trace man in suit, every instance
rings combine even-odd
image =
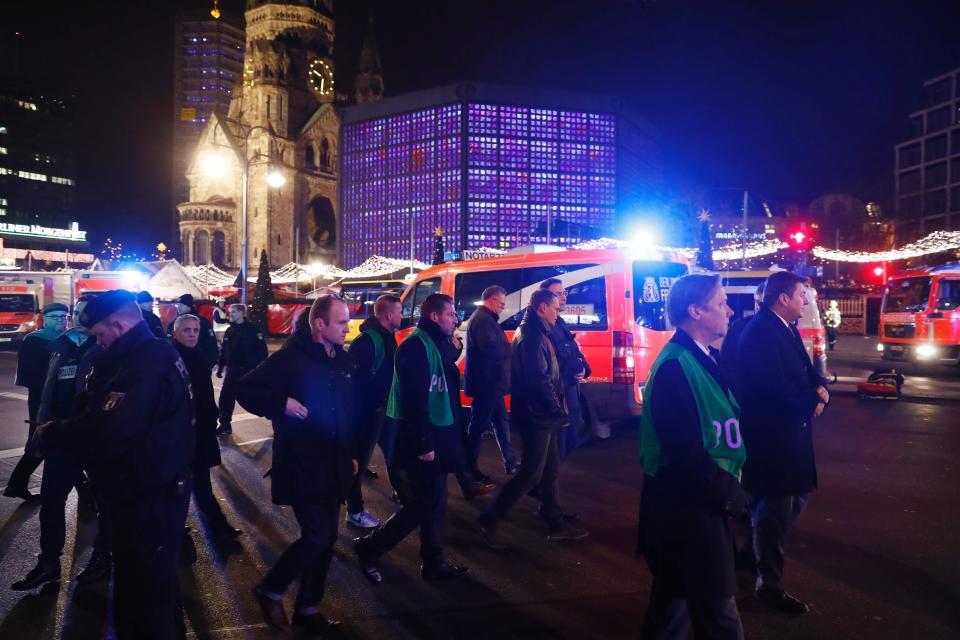
[[[813,419],[820,416],[829,401],[825,380],[816,373],[795,324],[808,303],[804,278],[786,271],[772,274],[766,281],[762,308],[744,330],[739,345],[739,395],[743,408],[743,441],[750,454],[743,470],[743,485],[755,498],[752,515],[755,551],[758,559],[756,596],[759,600],[785,612],[800,615],[808,610],[808,606],[783,590],[784,540],[789,529],[803,510],[817,482],[812,430]]]

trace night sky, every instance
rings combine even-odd
[[[921,82],[960,65],[960,3],[948,0],[865,2],[807,0],[803,2],[696,0],[420,0],[337,0],[337,82],[356,65],[369,6],[373,8],[388,96],[465,79],[616,94],[647,118],[661,133],[670,192],[720,187],[747,188],[777,205],[806,204],[823,193],[847,192],[863,200],[879,200],[892,213],[893,145],[906,138],[907,114],[919,107]],[[199,0],[48,2],[5,0],[0,48],[5,86],[13,73],[52,93],[77,93],[78,218],[98,244],[109,231],[142,251],[167,238],[172,128],[173,30],[176,8],[209,6]],[[225,11],[242,9],[243,1],[223,0]]]

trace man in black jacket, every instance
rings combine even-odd
[[[223,337],[216,373],[218,377],[224,376],[219,401],[219,426],[216,431],[217,435],[228,435],[232,433],[232,417],[235,406],[238,382],[247,372],[251,371],[267,358],[268,350],[262,334],[254,325],[246,321],[246,307],[241,304],[232,304],[229,310],[231,325],[227,329]]]
[[[90,490],[84,483],[83,467],[77,453],[67,450],[54,450],[46,454],[41,487],[40,528],[40,553],[36,567],[10,587],[14,590],[32,590],[47,582],[58,580],[61,575],[60,559],[66,538],[65,507],[67,498],[74,487]],[[83,386],[77,375],[78,365],[82,357],[97,343],[82,326],[78,325],[51,341],[48,346],[52,354],[37,416],[38,423],[68,418],[72,412],[77,395]],[[100,500],[100,522],[91,557],[86,567],[76,576],[78,583],[87,583],[109,576],[111,563],[108,524],[105,501]],[[91,298],[81,297],[75,305],[74,314],[78,318]]]
[[[667,314],[677,331],[651,367],[651,378],[644,392],[644,410],[640,430],[640,451],[645,473],[641,496],[638,554],[645,555],[653,577],[652,593],[641,633],[642,638],[684,638],[692,622],[695,638],[743,639],[743,631],[735,600],[736,586],[729,517],[748,513],[749,497],[737,481],[746,452],[739,431],[739,409],[717,363],[719,353],[709,345],[724,335],[731,313],[717,275],[693,274],[676,280],[667,296]]]
[[[182,294],[176,304],[178,316],[188,314],[194,315],[200,319],[201,330],[198,347],[204,355],[206,361],[211,370],[217,364],[219,351],[218,343],[210,321],[201,315],[196,306],[192,294]],[[170,321],[166,333],[167,338],[173,339],[173,321]]]
[[[396,296],[387,294],[378,297],[374,305],[374,315],[364,320],[360,327],[360,335],[349,345],[355,368],[353,375],[354,403],[356,410],[354,438],[357,445],[359,466],[363,471],[369,464],[374,446],[379,439],[385,416],[387,402],[393,377],[394,356],[397,349],[395,334],[402,321],[401,299]],[[362,492],[362,473],[358,473],[348,497],[346,521],[348,525],[366,529],[378,527],[381,521],[365,510]]]
[[[753,509],[754,546],[758,559],[757,598],[785,612],[797,614],[807,611],[808,606],[783,590],[783,545],[788,530],[804,508],[817,481],[812,430],[813,419],[821,414],[829,400],[826,383],[816,372],[794,324],[801,316],[807,303],[805,280],[799,276],[785,271],[770,275],[765,284],[763,309],[745,327],[739,345],[741,403],[743,408],[743,439],[750,454],[743,470],[743,485],[755,498]]]
[[[325,633],[338,623],[323,616],[317,608],[325,593],[325,583],[338,533],[340,506],[348,494],[358,467],[352,435],[352,414],[351,361],[342,346],[349,329],[349,309],[338,297],[326,295],[315,299],[309,312],[307,329],[296,331],[282,348],[239,381],[238,400],[249,412],[270,419],[274,425],[273,465],[270,471],[273,503],[281,505],[290,505],[301,528],[301,537],[287,548],[254,591],[266,623],[285,631],[291,627],[282,603],[283,595],[293,581],[300,579],[292,623],[315,633]]]
[[[468,428],[473,476],[478,481],[490,481],[480,472],[478,463],[483,433],[492,424],[506,473],[510,476],[519,469],[519,463],[514,454],[511,442],[510,425],[504,397],[510,391],[510,344],[499,322],[499,315],[506,306],[506,291],[502,286],[495,285],[485,288],[481,295],[481,302],[469,319],[466,337],[465,382],[465,394],[472,399],[470,422]]]
[[[136,300],[141,310],[145,322],[156,337],[163,338],[165,334],[164,333],[161,320],[153,311],[154,298],[148,291],[144,290],[136,293]]]
[[[725,379],[731,387],[738,398],[743,394],[738,392],[740,374],[739,347],[743,331],[747,325],[760,310],[763,305],[763,297],[764,285],[762,281],[757,287],[754,294],[754,305],[753,314],[745,315],[731,323],[727,334],[724,338],[720,352],[720,358],[719,363],[724,375]]]
[[[558,315],[557,322],[550,330],[550,338],[556,350],[571,425],[564,433],[558,444],[559,455],[562,462],[579,444],[583,428],[583,399],[580,389],[580,383],[591,375],[590,366],[580,349],[573,334],[562,317]],[[561,279],[551,278],[541,283],[541,288],[549,290],[557,296],[561,315],[566,309],[567,294]]]
[[[562,380],[555,348],[548,336],[559,315],[559,302],[555,294],[545,289],[538,289],[531,294],[530,304],[513,341],[511,360],[511,406],[513,423],[522,434],[524,446],[521,468],[507,483],[478,519],[480,533],[488,546],[498,549],[503,548],[496,540],[495,534],[498,523],[520,499],[536,486],[540,486],[541,513],[549,525],[548,538],[554,540],[573,540],[585,538],[589,532],[572,524],[563,516],[559,503],[559,465],[558,439],[569,425]]]
[[[212,490],[210,469],[221,464],[220,448],[216,436],[217,407],[215,402],[213,385],[203,355],[197,347],[200,331],[200,322],[196,316],[187,314],[178,317],[174,323],[174,346],[185,364],[190,377],[195,415],[196,439],[196,450],[193,462],[193,483],[192,488],[196,506],[206,519],[208,528],[216,539],[222,541],[230,540],[240,535],[241,531],[229,524]]]
[[[131,293],[115,289],[91,301],[80,316],[80,324],[90,329],[104,351],[97,356],[71,417],[39,426],[35,440],[42,449],[66,449],[78,452],[97,490],[105,493],[110,503],[110,528],[114,571],[113,608],[117,638],[171,640],[182,635],[183,625],[176,570],[189,501],[191,464],[195,442],[192,407],[187,370],[171,344],[152,336]]]
[[[375,564],[376,559],[393,548],[416,528],[420,529],[421,576],[426,580],[449,579],[462,575],[468,569],[449,564],[445,559],[441,540],[447,502],[447,476],[464,470],[467,456],[465,435],[460,417],[459,371],[456,365],[456,354],[460,351],[450,343],[458,321],[452,298],[442,294],[430,294],[421,304],[419,327],[398,347],[395,358],[395,370],[388,407],[388,416],[400,422],[389,426],[393,431],[387,449],[390,477],[401,503],[399,510],[379,529],[368,536],[354,540],[354,548],[366,577],[376,584],[383,579]]]

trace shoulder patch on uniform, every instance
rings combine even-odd
[[[126,394],[122,392],[110,392],[107,396],[102,407],[103,411],[111,411],[122,401]]]

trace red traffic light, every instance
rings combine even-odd
[[[798,229],[788,234],[788,236],[791,245],[795,248],[805,248],[812,237],[803,230]]]

